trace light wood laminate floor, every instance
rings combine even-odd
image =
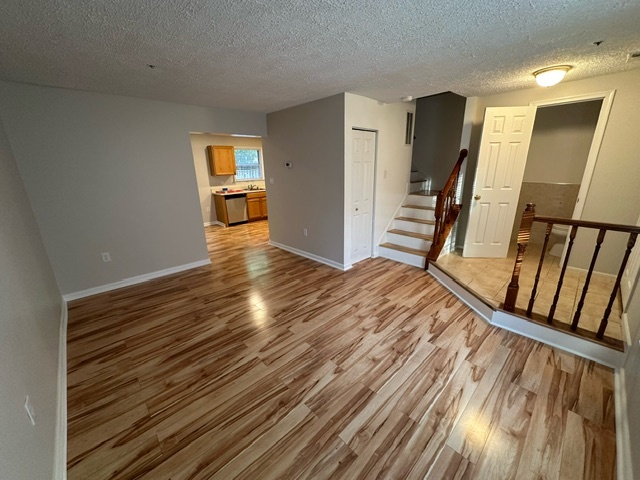
[[[208,227],[206,233],[212,265],[74,302],[69,307],[68,350],[68,479],[295,479],[299,478],[466,479],[615,479],[615,449],[613,372],[609,369],[486,324],[424,271],[383,259],[364,260],[345,273],[269,246],[266,221],[227,229]]]

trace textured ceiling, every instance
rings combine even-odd
[[[388,0],[384,1],[342,0],[4,0],[0,2],[0,79],[210,106],[269,112],[346,91],[393,103],[405,95],[422,96],[450,90],[465,96],[482,95],[535,86],[531,71],[556,63],[574,65],[566,81],[640,67],[640,58],[627,62],[627,53],[640,50],[640,0]],[[605,40],[599,48],[591,42]]]

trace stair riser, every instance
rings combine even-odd
[[[400,216],[402,216],[422,219],[425,220],[435,220],[434,210],[427,210],[412,208],[402,207]]]
[[[403,235],[396,234],[387,232],[386,237],[386,241],[390,243],[424,251],[426,255],[426,253],[429,249],[431,245],[430,241]]]
[[[380,246],[379,250],[379,254],[381,257],[386,258],[403,263],[417,267],[424,268],[426,259],[424,257]]]
[[[408,195],[405,203],[408,204],[422,206],[435,207],[436,203],[436,196],[412,195]]]
[[[427,182],[420,182],[418,183],[410,183],[410,190],[409,188],[410,193],[428,189],[429,187],[429,183]]]
[[[434,225],[423,224],[407,221],[402,220],[394,219],[394,228],[397,229],[412,232],[433,235],[434,231]]]

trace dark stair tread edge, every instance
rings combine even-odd
[[[424,210],[435,210],[435,207],[431,206],[425,206],[409,204],[404,204],[406,205],[402,205],[402,208],[410,208]]]
[[[415,232],[411,232],[403,230],[397,229],[392,229],[387,231],[387,233],[391,233],[399,235],[409,236],[410,237],[417,238],[429,241],[433,241],[433,236],[428,234],[424,234]]]
[[[422,196],[429,196],[433,197],[438,195],[441,191],[429,190],[419,190],[421,191],[411,192],[410,191],[409,196],[413,195]]]
[[[435,225],[435,220],[425,220],[417,218],[411,217],[405,217],[401,216],[399,217],[395,217],[396,220],[408,221],[411,222],[424,224],[429,225]]]
[[[419,250],[387,242],[379,245],[383,247],[399,251],[406,253],[415,255],[425,257],[426,251]]]

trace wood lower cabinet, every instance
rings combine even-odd
[[[248,220],[251,221],[266,219],[268,215],[266,196],[266,192],[255,192],[253,193],[247,193],[247,206]]]
[[[210,175],[221,176],[223,175],[228,176],[236,174],[235,155],[234,146],[213,146],[211,145],[207,147],[209,157]]]

